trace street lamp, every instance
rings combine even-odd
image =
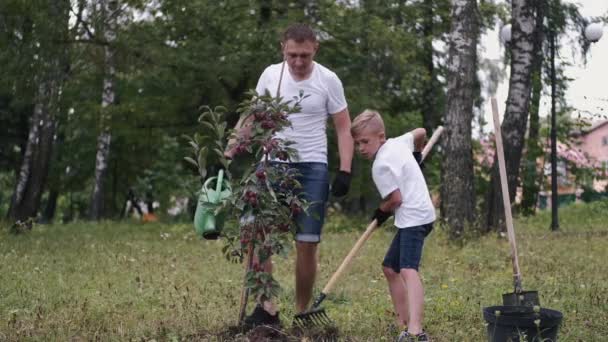
[[[558,211],[557,169],[557,140],[556,117],[556,87],[555,64],[555,52],[556,38],[555,29],[550,21],[549,35],[550,41],[550,50],[551,68],[550,72],[551,78],[551,207],[552,213],[551,230],[555,231],[559,229]],[[585,28],[584,33],[585,38],[592,43],[599,41],[603,34],[603,25],[600,23],[591,23]],[[512,37],[512,26],[509,24],[503,26],[500,31],[500,38],[502,42],[506,44],[510,42]]]

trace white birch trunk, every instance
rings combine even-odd
[[[520,0],[512,0],[512,39],[510,43],[511,51],[511,72],[509,84],[509,89],[504,118],[501,127],[504,146],[504,154],[509,157],[505,161],[510,199],[512,203],[515,196],[524,144],[530,104],[534,55],[534,37],[536,28],[535,21],[535,6],[532,1]],[[498,169],[495,160],[490,190],[487,203],[487,228],[504,228],[504,212],[502,208],[502,196],[500,188]]]
[[[458,238],[469,224],[472,224],[475,218],[475,200],[472,146],[471,137],[474,99],[476,95],[475,90],[477,63],[477,46],[479,30],[479,17],[476,0],[454,0],[452,10],[452,25],[450,35],[447,66],[448,71],[447,78],[447,101],[444,124],[445,130],[442,140],[443,152],[441,198],[441,212],[443,220],[448,224],[451,238]]]
[[[40,206],[40,202],[47,180],[56,129],[56,112],[58,111],[62,85],[66,77],[65,66],[67,56],[65,47],[55,48],[55,46],[50,46],[43,49],[40,57],[42,62],[37,79],[38,85],[26,146],[11,203],[8,217],[14,220],[22,220],[37,216]],[[69,2],[64,0],[50,3],[48,7],[42,10],[48,10],[47,14],[52,28],[46,33],[51,41],[61,41],[66,39],[69,16]]]
[[[111,118],[111,107],[115,102],[115,62],[114,55],[115,53],[113,44],[116,39],[117,20],[116,13],[116,1],[112,0],[104,0],[101,4],[106,24],[104,31],[104,38],[107,43],[104,47],[104,75],[101,106],[100,131],[97,140],[97,149],[95,163],[95,174],[94,185],[91,197],[89,212],[89,218],[93,220],[99,220],[103,214],[103,205],[105,194],[105,182],[107,177],[108,163],[110,155],[111,137],[111,130],[110,126]]]

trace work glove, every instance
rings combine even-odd
[[[416,151],[412,153],[421,170],[424,170],[425,166],[423,161],[422,158],[422,153],[418,151]]]
[[[350,186],[351,178],[351,174],[348,172],[339,170],[333,182],[332,187],[332,195],[337,197],[341,197],[347,194]]]
[[[376,219],[375,220],[377,221],[377,225],[378,227],[382,225],[386,220],[392,216],[392,213],[390,212],[386,212],[382,210],[379,208],[377,208],[374,213],[372,217],[372,220]]]

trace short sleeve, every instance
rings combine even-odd
[[[373,165],[372,170],[372,177],[377,188],[380,194],[383,199],[387,196],[394,191],[398,189],[398,184],[397,180],[396,175],[391,168],[391,166],[381,160],[376,160]]]
[[[260,95],[264,95],[268,87],[267,82],[269,70],[269,68],[266,68],[260,76],[258,80],[258,82],[256,86],[256,92]]]
[[[329,114],[335,114],[340,112],[347,108],[347,104],[342,83],[336,74],[332,73],[327,79],[328,98],[327,109]]]
[[[414,143],[414,137],[412,133],[408,132],[408,133],[402,135],[396,138],[399,142],[399,143],[404,145],[413,152],[415,148]]]

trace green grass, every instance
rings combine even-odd
[[[197,338],[203,340],[220,340],[225,337],[227,328],[235,323],[242,279],[242,265],[228,263],[221,254],[222,241],[199,241],[190,225],[173,225],[104,222],[99,224],[77,223],[66,225],[36,226],[32,232],[22,235],[9,235],[4,228],[0,234],[0,341],[26,340],[49,341],[82,340],[185,340]],[[591,205],[572,205],[560,211],[561,232],[550,233],[548,212],[532,218],[516,220],[516,232],[525,290],[539,290],[542,306],[562,311],[564,319],[559,335],[561,341],[603,341],[608,331],[608,202],[597,202]],[[477,239],[470,239],[460,246],[448,243],[445,231],[437,228],[427,239],[421,271],[426,289],[425,327],[435,341],[481,341],[485,339],[485,327],[481,312],[483,307],[501,304],[501,294],[512,291],[512,271],[507,240],[493,234]],[[373,235],[349,271],[339,282],[334,294],[325,301],[325,307],[346,340],[365,341],[391,341],[395,337],[391,304],[380,263],[395,230],[385,227]],[[366,222],[334,217],[328,225],[321,248],[318,288],[323,286],[357,239]],[[293,313],[293,252],[288,259],[276,258],[276,275],[285,289],[279,300],[281,314],[286,324]]]

